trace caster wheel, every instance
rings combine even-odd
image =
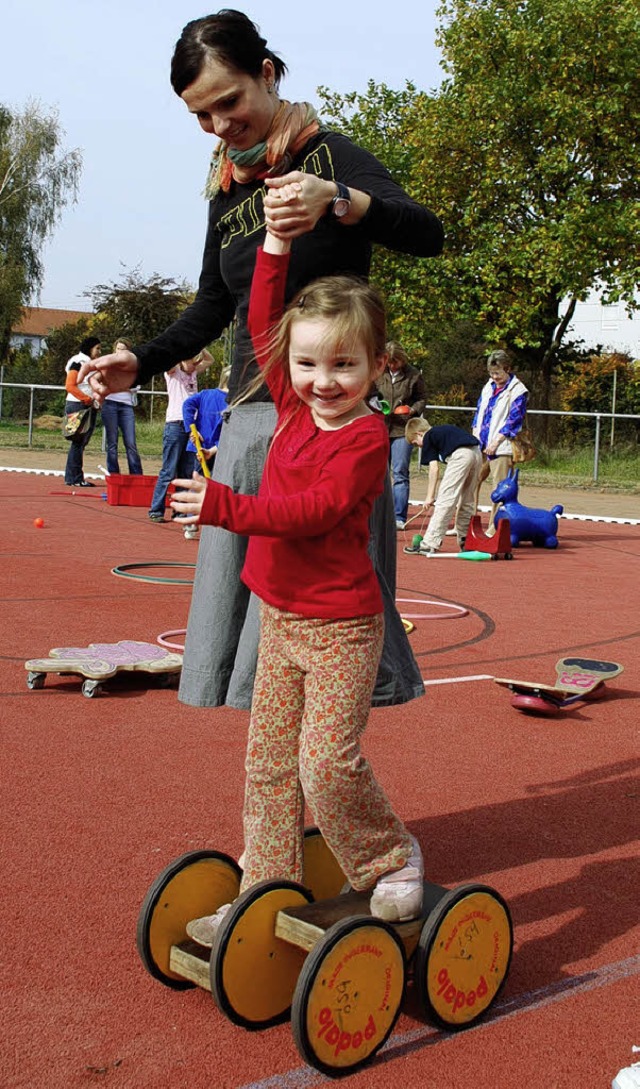
[[[146,970],[156,979],[174,989],[185,989],[194,986],[171,970],[169,964],[171,947],[186,940],[186,923],[192,919],[213,913],[223,904],[232,902],[238,894],[241,872],[235,861],[223,853],[207,850],[186,853],[175,860],[160,873],[147,892],[139,913],[136,938],[138,951]]]
[[[399,1014],[405,986],[405,957],[402,943],[390,925],[367,916],[355,916],[334,924],[317,943],[305,961],[296,987],[292,1009],[292,1028],[295,1042],[303,1059],[318,1070],[333,1077],[350,1074],[368,1061],[388,1039]]]
[[[513,553],[509,552],[504,554],[504,559],[509,561],[513,560]]]
[[[233,1023],[248,1029],[262,1029],[288,1019],[294,989],[306,955],[304,950],[275,936],[275,922],[278,911],[312,902],[312,896],[305,888],[291,881],[262,881],[253,886],[237,899],[220,924],[211,954],[210,969],[211,992],[218,1007]]]
[[[29,672],[27,675],[27,689],[34,690],[42,689],[44,686],[46,674],[38,672]]]
[[[597,701],[607,697],[609,693],[604,682],[602,682],[595,687],[589,692],[585,693],[584,698],[585,701]]]
[[[157,675],[157,681],[159,688],[166,689],[171,687],[173,683],[174,675],[171,673],[162,673]]]
[[[486,886],[469,884],[450,891],[438,903],[429,915],[424,925],[416,952],[415,979],[427,1019],[448,1030],[468,1027],[486,1012],[493,1003],[507,976],[513,947],[512,924],[507,904],[495,891]]]
[[[310,890],[315,901],[332,899],[340,895],[345,884],[346,878],[337,861],[317,827],[308,827],[304,833],[304,884]]]
[[[99,681],[89,679],[84,681],[82,685],[82,693],[85,698],[93,698],[99,695],[101,688]]]
[[[561,709],[559,703],[541,696],[525,694],[515,694],[511,701],[512,706],[521,711],[533,714],[537,714],[552,717],[558,715]]]

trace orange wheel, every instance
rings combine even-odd
[[[223,904],[233,901],[238,894],[241,872],[236,862],[224,853],[208,850],[187,852],[167,866],[155,880],[147,892],[139,913],[137,928],[137,949],[145,967],[152,976],[173,989],[185,989],[195,985],[173,972],[169,966],[171,947],[187,939],[186,924],[189,920],[213,913]]]
[[[304,833],[304,884],[312,893],[313,899],[317,901],[334,898],[340,894],[347,880],[340,866],[321,833],[317,827],[308,827]]]
[[[512,923],[507,905],[499,894],[487,886],[471,884],[458,887],[445,895],[430,913],[424,925],[416,953],[415,979],[427,1018],[448,1030],[468,1027],[487,1011],[493,1003],[507,976],[513,947]]]
[[[293,992],[306,955],[305,951],[275,936],[275,922],[278,911],[311,902],[312,897],[308,890],[292,881],[261,881],[237,898],[219,926],[211,953],[210,966],[211,991],[218,1007],[234,1023],[248,1029],[266,1028],[288,1018]]]
[[[302,1057],[321,1072],[335,1077],[349,1074],[363,1065],[380,1049],[388,1038],[399,1015],[405,984],[405,957],[402,943],[390,925],[366,915],[341,920],[329,928],[307,957],[295,990],[291,1014],[294,1039]]]

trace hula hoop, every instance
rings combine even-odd
[[[186,629],[176,629],[167,631],[157,636],[157,643],[162,647],[180,652],[184,652],[184,644],[178,644],[168,641],[172,637],[182,635],[183,637],[186,633]]]
[[[196,564],[161,561],[147,562],[123,564],[116,567],[111,570],[112,574],[120,577],[133,579],[150,583],[165,584],[172,584],[193,585],[193,579],[168,578],[147,576],[131,573],[138,569],[151,568],[195,568]]]
[[[439,613],[424,613],[426,612],[411,614],[403,613],[402,615],[408,619],[430,619],[435,620],[454,619],[468,614],[469,610],[466,608],[452,603],[433,601],[434,600],[397,598],[397,603],[406,603],[430,606],[435,606],[441,609],[452,610],[451,612]]]

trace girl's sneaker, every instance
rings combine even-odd
[[[218,928],[232,905],[229,903],[223,905],[212,915],[198,918],[187,922],[186,927],[187,935],[199,944],[210,949],[213,945]]]
[[[374,888],[369,905],[371,916],[393,922],[401,922],[410,920],[420,916],[422,911],[424,867],[421,851],[416,839],[411,836],[413,848],[412,853],[406,864],[402,869],[385,875],[378,880]]]
[[[198,526],[194,524],[187,526],[184,531],[184,537],[189,540],[198,539]]]

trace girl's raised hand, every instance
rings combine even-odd
[[[335,193],[335,185],[331,182],[297,170],[283,176],[264,179],[267,190],[264,202],[266,224],[269,231],[278,238],[292,239],[312,230],[318,221],[326,212]]]
[[[186,524],[197,524],[201,512],[206,490],[206,480],[195,471],[191,480],[185,479],[176,479],[172,481],[175,488],[180,490],[174,492],[170,505],[180,516],[180,520]]]

